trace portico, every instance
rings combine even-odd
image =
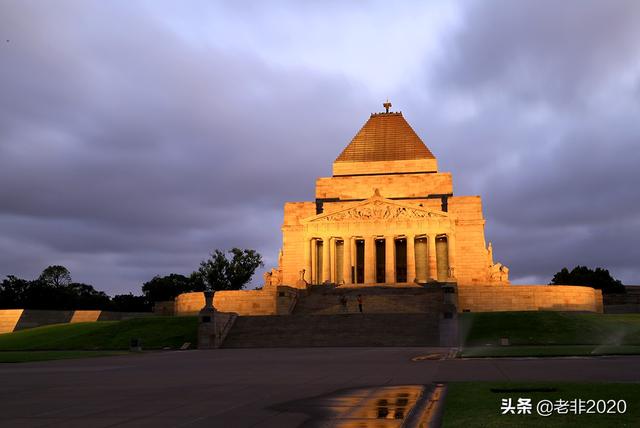
[[[332,213],[316,215],[302,220],[304,243],[306,280],[313,284],[329,283],[340,284],[406,284],[453,280],[455,249],[449,244],[454,234],[455,218],[449,214],[402,204],[382,197],[377,190],[372,197],[363,202]]]

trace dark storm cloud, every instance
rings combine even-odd
[[[212,48],[197,48],[180,39],[136,8],[109,8],[108,4],[70,3],[52,5],[16,2],[3,5],[2,27],[11,42],[2,47],[0,119],[0,198],[3,202],[0,273],[33,276],[49,263],[66,263],[78,279],[115,291],[130,290],[156,273],[189,272],[212,249],[239,246],[261,250],[270,265],[276,261],[283,201],[307,198],[313,191],[313,177],[325,174],[332,157],[345,139],[336,113],[354,108],[348,104],[349,83],[340,76],[316,74],[313,70],[274,69],[255,58],[238,56]],[[332,98],[341,96],[344,106],[337,111],[326,108]]]
[[[191,271],[213,248],[248,247],[264,253],[268,267],[276,265],[284,201],[313,199],[315,177],[329,175],[332,161],[384,97],[390,96],[439,159],[441,169],[454,173],[455,194],[481,194],[484,202],[488,240],[493,240],[496,258],[509,266],[514,277],[547,282],[556,269],[578,263],[607,266],[618,276],[636,283],[640,277],[635,239],[640,231],[639,173],[640,53],[640,8],[637,2],[461,2],[459,22],[443,33],[419,32],[442,19],[426,18],[419,3],[390,10],[385,2],[367,3],[368,15],[338,2],[326,7],[280,3],[276,7],[228,5],[210,10],[197,0],[185,7],[158,2],[16,1],[0,5],[0,226],[0,273],[34,277],[48,264],[65,264],[77,279],[111,292],[137,292],[139,284],[156,274]],[[436,55],[422,42],[438,36]],[[422,69],[412,69],[415,58],[426,58]]]
[[[547,282],[560,267],[581,264],[607,267],[617,276],[634,284],[640,277],[639,254],[635,241],[640,231],[640,199],[637,185],[640,181],[640,129],[637,84],[640,73],[640,4],[632,1],[600,2],[526,2],[486,1],[474,3],[464,14],[460,31],[448,41],[446,58],[441,61],[430,85],[438,88],[441,98],[461,100],[462,108],[472,106],[455,124],[455,130],[442,124],[439,136],[448,143],[442,156],[453,157],[452,168],[467,172],[457,175],[459,187],[483,194],[487,224],[487,240],[493,240],[496,257],[511,267],[513,279],[524,278]],[[475,154],[461,160],[460,152]]]

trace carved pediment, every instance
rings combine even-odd
[[[424,208],[398,203],[378,196],[374,196],[368,200],[351,207],[329,213],[326,213],[305,219],[303,222],[336,222],[367,221],[384,220],[389,221],[400,220],[431,219],[448,218],[447,213],[430,211]]]

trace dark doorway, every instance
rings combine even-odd
[[[360,239],[355,240],[356,248],[356,261],[355,265],[356,283],[364,283],[364,244],[365,246],[364,240]]]
[[[375,242],[376,267],[376,283],[385,283],[385,239],[376,239]]]
[[[336,240],[335,251],[335,278],[336,278],[335,282],[339,284],[344,282],[345,278],[343,276],[344,271],[343,268],[343,264],[345,263],[344,250],[344,240]]]
[[[395,262],[396,268],[396,283],[407,283],[407,244],[405,238],[400,238],[395,240],[395,252],[396,258]]]
[[[323,259],[323,242],[318,240],[316,242],[316,260],[315,283],[318,284],[322,284]]]

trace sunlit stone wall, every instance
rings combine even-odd
[[[565,311],[586,311],[603,313],[602,294],[600,290],[596,290],[590,287],[572,286],[524,285],[489,285],[475,284],[473,285],[458,285],[458,310],[476,312],[513,311],[533,311],[542,310]]]
[[[24,329],[32,328],[46,325],[85,322],[108,321],[115,321],[154,315],[150,313],[120,312],[115,312],[95,310],[42,310],[20,309],[4,309],[0,311],[0,333],[6,333]]]
[[[276,301],[274,293],[260,290],[240,290],[236,291],[219,291],[215,293],[213,302],[214,306],[218,311],[225,312],[232,312],[242,315],[271,315],[276,314]],[[193,292],[179,295],[176,299],[175,310],[176,315],[183,315],[196,314],[203,308],[205,303],[203,292]]]

